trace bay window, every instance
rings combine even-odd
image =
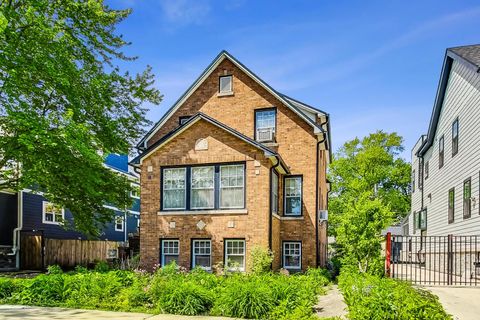
[[[302,176],[294,176],[292,177],[285,177],[284,184],[284,198],[285,196],[284,214],[288,216],[298,216],[302,215]]]

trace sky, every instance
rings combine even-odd
[[[149,106],[148,118],[156,123],[221,50],[225,49],[278,91],[330,113],[333,145],[334,150],[338,149],[344,142],[380,130],[397,133],[404,137],[405,150],[401,155],[409,161],[411,149],[419,137],[427,131],[446,48],[456,46],[480,43],[480,2],[459,0],[385,1],[346,1],[319,0],[315,1],[179,0],[106,0],[112,8],[133,8],[132,15],[118,25],[117,32],[133,43],[124,51],[139,58],[122,66],[133,72],[141,72],[148,65],[152,66],[156,79],[155,85],[165,97],[159,106]]]

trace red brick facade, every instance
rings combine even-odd
[[[325,251],[320,253],[319,247],[326,243],[326,232],[316,230],[316,209],[326,209],[327,196],[326,170],[328,153],[320,142],[326,138],[315,135],[312,126],[261,85],[228,59],[224,59],[146,143],[151,146],[178,126],[180,116],[191,116],[200,112],[254,140],[255,109],[276,107],[276,143],[266,146],[278,153],[289,168],[290,174],[302,176],[302,217],[284,217],[283,175],[279,174],[279,192],[278,215],[271,214],[270,195],[271,174],[274,163],[265,156],[265,152],[216,125],[202,119],[194,123],[157,148],[149,148],[139,164],[141,171],[141,257],[143,265],[149,269],[160,262],[160,239],[179,239],[179,264],[188,268],[192,266],[192,239],[211,239],[211,255],[212,265],[224,262],[225,256],[224,240],[234,238],[245,239],[247,270],[250,263],[249,254],[253,246],[269,247],[274,253],[273,269],[282,267],[282,241],[300,241],[302,252],[301,265],[303,269],[325,263]],[[162,180],[161,173],[162,168],[173,166],[232,163],[245,163],[245,209],[178,212],[162,211]],[[219,75],[233,75],[233,95],[218,96]],[[195,148],[198,139],[204,139],[208,148]],[[316,243],[317,232],[322,236]]]

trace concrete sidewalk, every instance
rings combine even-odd
[[[163,314],[161,315],[156,315],[139,313],[119,312],[77,309],[57,308],[38,307],[11,305],[0,305],[0,320],[7,319],[40,320],[86,320],[101,319],[130,320],[142,320],[146,319],[151,320],[178,320],[182,319],[201,320],[226,320],[231,318],[200,316],[184,316]]]
[[[344,301],[343,296],[339,289],[337,285],[332,285],[327,291],[326,295],[319,295],[319,300],[315,308],[319,317],[324,318],[332,318],[337,317],[340,319],[346,319],[347,313],[347,306]]]
[[[447,312],[453,316],[455,320],[476,320],[480,319],[480,309],[479,305],[480,299],[480,288],[468,287],[424,287],[437,296]]]

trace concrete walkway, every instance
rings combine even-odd
[[[315,308],[319,317],[324,318],[332,318],[337,317],[340,319],[346,319],[347,311],[347,307],[343,299],[343,296],[339,289],[337,285],[332,285],[326,295],[319,296],[319,300]]]
[[[167,315],[157,315],[138,313],[89,310],[76,309],[58,308],[34,307],[24,306],[0,305],[0,320],[9,319],[38,320],[85,320],[104,319],[127,320],[142,320],[146,319],[151,320],[179,320],[183,319],[198,320],[226,320],[230,318],[199,316],[189,317],[190,316]]]
[[[480,288],[468,287],[427,287],[427,289],[437,296],[447,312],[453,316],[455,320],[476,320],[480,319]]]

